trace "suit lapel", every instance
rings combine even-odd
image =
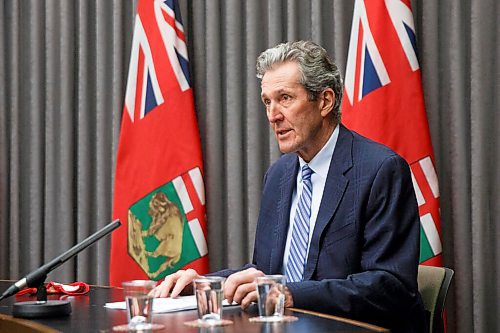
[[[284,171],[281,177],[278,191],[279,199],[277,207],[278,208],[274,234],[275,244],[271,250],[270,263],[270,272],[275,273],[281,273],[283,270],[283,262],[284,252],[289,224],[292,194],[295,186],[298,170],[298,157],[290,158],[288,162],[285,166]]]
[[[309,250],[307,263],[304,274],[304,280],[310,279],[315,269],[318,260],[319,250],[320,238],[325,228],[332,218],[340,203],[346,189],[349,181],[344,175],[352,166],[352,142],[353,138],[351,132],[341,124],[339,130],[339,135],[331,161],[325,186]],[[344,221],[336,219],[335,223],[343,224]]]

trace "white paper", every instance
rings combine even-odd
[[[164,313],[196,309],[197,306],[195,294],[191,296],[181,296],[174,298],[155,298],[153,302],[153,313]],[[126,305],[124,301],[120,302],[107,303],[104,305],[106,308],[115,309],[126,310]],[[225,306],[229,305],[225,299],[222,304]]]

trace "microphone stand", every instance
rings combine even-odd
[[[13,295],[19,291],[27,287],[37,287],[37,301],[18,302],[13,305],[13,316],[25,318],[38,318],[69,315],[71,312],[71,305],[69,301],[65,300],[47,300],[47,291],[44,282],[50,272],[58,267],[68,260],[117,228],[121,225],[120,220],[115,220],[87,238],[52,260],[48,263],[31,272],[23,278],[12,285],[0,296],[0,301],[3,299]]]

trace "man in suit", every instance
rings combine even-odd
[[[419,248],[419,222],[418,209],[408,165],[401,157],[388,148],[352,132],[342,125],[340,109],[343,88],[340,72],[322,47],[310,41],[301,41],[281,44],[263,52],[257,59],[257,75],[261,80],[261,95],[269,122],[274,132],[283,156],[269,168],[265,176],[259,218],[256,232],[253,262],[239,270],[224,270],[213,274],[227,276],[224,294],[227,299],[241,304],[244,309],[257,299],[254,282],[255,277],[267,274],[286,274],[288,280],[285,305],[353,318],[385,326],[397,331],[414,332],[426,331],[425,315],[417,286],[417,275]],[[171,274],[155,291],[156,296],[177,296],[198,274],[193,269]]]

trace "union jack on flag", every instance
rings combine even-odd
[[[389,146],[406,159],[411,169],[413,182],[418,203],[421,226],[421,242],[420,261],[424,264],[442,266],[441,229],[439,207],[439,191],[432,146],[424,103],[420,69],[417,56],[416,37],[410,0],[356,0],[354,10],[345,80],[345,98],[342,105],[343,122],[352,129],[374,140]]]
[[[172,0],[153,1],[153,20],[158,29],[150,29],[147,34],[143,24],[149,25],[151,17],[145,17],[139,12],[136,18],[132,45],[131,58],[125,100],[125,106],[132,122],[136,116],[140,120],[149,112],[165,101],[161,86],[168,86],[166,80],[171,80],[171,74],[156,70],[156,66],[162,62],[166,52],[172,71],[180,87],[181,91],[185,91],[190,88],[188,65],[188,56],[184,32],[177,3]],[[148,37],[153,40],[151,47]]]
[[[119,285],[122,281],[136,279],[159,279],[181,268],[192,268],[203,274],[208,272],[208,252],[201,146],[189,77],[187,45],[177,0],[139,0],[136,16],[116,167],[113,216],[126,223],[113,234],[110,267],[110,284]]]

